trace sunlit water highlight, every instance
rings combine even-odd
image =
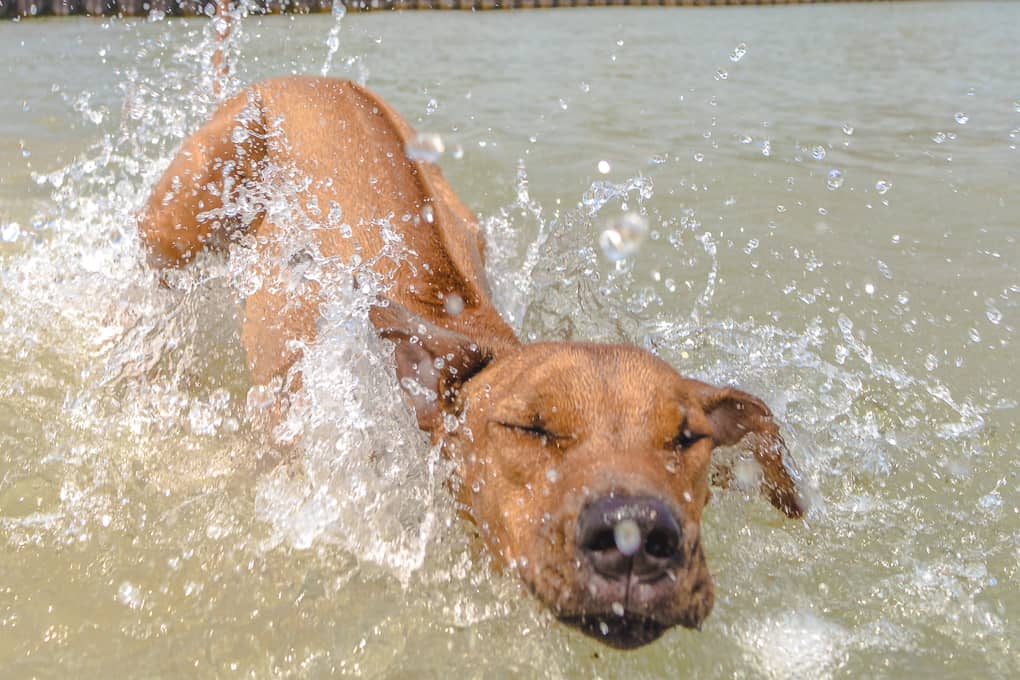
[[[1016,240],[1019,125],[1015,4],[908,4],[899,6],[583,11],[467,16],[417,14],[251,19],[232,35],[230,91],[270,74],[324,72],[368,82],[424,133],[422,145],[486,224],[491,282],[500,308],[524,337],[630,341],[648,347],[690,375],[760,393],[776,412],[803,472],[814,510],[804,523],[784,521],[752,493],[756,470],[738,461],[737,489],[716,493],[703,531],[719,601],[703,632],[676,631],[639,653],[614,653],[554,623],[512,578],[492,573],[444,491],[445,466],[416,429],[366,319],[368,298],[345,285],[351,272],[301,247],[293,285],[314,278],[331,282],[319,342],[305,353],[303,398],[274,437],[258,425],[272,394],[250,389],[238,340],[238,300],[262,283],[245,244],[159,285],[140,252],[132,217],[180,140],[212,111],[209,23],[64,21],[0,26],[0,60],[8,85],[0,95],[0,556],[0,663],[12,677],[121,673],[184,675],[418,675],[627,677],[1008,677],[1018,674],[1020,536],[1015,332],[1020,269]],[[605,249],[599,238],[625,216],[648,224],[633,250]],[[297,178],[271,199],[298,224],[311,215]],[[280,437],[300,442],[295,453],[277,446]]]

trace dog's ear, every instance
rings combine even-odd
[[[793,472],[789,465],[786,445],[768,407],[759,399],[749,394],[733,388],[716,388],[706,385],[702,395],[702,406],[713,427],[713,438],[716,446],[734,446],[747,437],[753,453],[763,472],[761,491],[774,506],[789,517],[800,517],[805,512],[797,490]]]
[[[384,301],[370,310],[370,319],[381,337],[394,343],[397,376],[402,388],[408,396],[416,414],[419,428],[431,432],[441,425],[441,415],[457,411],[457,396],[460,386],[489,363],[493,356],[468,337],[458,332],[439,327],[414,314],[393,301]]]

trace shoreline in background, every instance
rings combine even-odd
[[[345,3],[347,10],[357,12],[399,10],[450,10],[473,11],[523,9],[613,6],[720,6],[809,4],[886,1],[899,2],[905,0],[352,0]],[[0,0],[0,19],[9,18],[15,19],[46,16],[106,16],[145,17],[155,13],[165,16],[214,16],[216,4],[215,0]],[[249,4],[255,13],[275,14],[282,13],[304,14],[331,12],[333,0],[256,0]]]

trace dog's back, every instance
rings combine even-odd
[[[205,247],[215,247],[242,232],[252,233],[267,256],[262,259],[264,286],[246,299],[246,319],[243,334],[254,381],[261,384],[284,375],[297,358],[292,341],[312,341],[319,302],[316,283],[301,286],[283,285],[289,265],[282,249],[289,226],[274,218],[265,186],[290,182],[301,186],[301,208],[315,221],[314,241],[320,255],[350,262],[355,255],[387,280],[385,296],[444,328],[489,336],[494,343],[516,343],[516,339],[492,306],[485,283],[482,237],[475,217],[458,198],[435,165],[408,157],[407,148],[415,142],[415,133],[401,117],[374,94],[353,83],[327,78],[291,77],[260,83],[227,101],[207,124],[187,141],[156,187],[140,221],[140,231],[151,251],[162,264],[183,264]],[[387,234],[400,240],[386,248]]]

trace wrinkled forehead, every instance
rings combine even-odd
[[[685,412],[693,405],[685,381],[671,366],[644,350],[632,346],[585,343],[535,343],[524,347],[519,353],[501,362],[486,372],[484,383],[492,406],[532,412],[546,416],[552,411],[582,410],[588,413],[608,413],[617,418],[628,416],[639,419],[674,419]]]

